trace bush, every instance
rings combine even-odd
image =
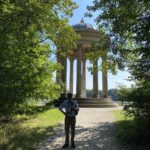
[[[150,149],[149,134],[150,133],[149,130],[148,126],[146,127],[142,125],[148,125],[148,124],[139,120],[136,120],[133,116],[131,117],[124,115],[126,114],[122,112],[124,111],[116,110],[115,113],[116,118],[117,116],[117,121],[115,122],[117,127],[116,134],[117,137],[120,142],[127,148],[124,149],[133,150],[148,150]]]
[[[118,135],[120,139],[126,143],[134,144],[139,145],[150,145],[150,140],[149,142],[150,136],[150,127],[149,129],[150,123],[150,87],[147,83],[143,85],[136,88],[132,88],[130,91],[128,90],[125,92],[124,93],[123,96],[124,98],[125,96],[129,103],[126,106],[125,112],[126,116],[133,116],[133,120],[132,121],[128,121],[120,122],[119,124]],[[122,91],[125,91],[125,88],[124,90]],[[121,93],[120,96],[121,98]]]

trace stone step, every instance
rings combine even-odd
[[[96,107],[99,108],[105,108],[118,107],[119,105],[113,102],[111,99],[107,98],[103,99],[105,98],[82,98],[78,99],[74,99],[78,101],[79,107],[86,107],[91,108],[89,107],[93,108],[91,107],[96,108]],[[58,100],[60,101],[55,101],[54,105],[57,107],[64,101],[62,100]]]
[[[81,98],[77,100],[79,104],[79,107],[86,107],[91,108],[89,107],[94,108],[107,108],[118,107],[119,105],[115,103],[109,98]]]
[[[110,104],[89,104],[91,105],[87,104],[79,104],[79,107],[82,108],[114,108],[119,106],[120,105]]]
[[[75,100],[82,101],[112,101],[112,99],[108,98],[78,98],[80,99],[74,98]]]
[[[102,104],[108,104],[108,103],[112,104],[114,102],[110,101],[98,101],[95,100],[91,101],[78,101],[79,104],[86,104],[84,103],[93,104],[91,103],[95,104],[93,103]]]

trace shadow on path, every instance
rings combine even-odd
[[[77,126],[76,129],[76,140],[75,138],[76,145],[76,149],[83,150],[124,150],[118,147],[120,147],[115,137],[115,127],[114,123],[107,122],[103,122],[101,123],[95,124],[94,127],[87,127]],[[63,124],[61,128],[57,128],[54,134],[48,139],[43,142],[39,143],[37,150],[58,150],[62,149],[62,145],[64,144],[64,135]],[[71,149],[73,148],[69,147],[65,149]]]

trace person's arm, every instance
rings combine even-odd
[[[63,110],[65,103],[64,101],[59,107],[59,109],[65,116],[66,114],[67,113]]]
[[[65,116],[66,114],[66,112],[61,109],[59,109]]]

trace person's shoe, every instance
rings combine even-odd
[[[65,143],[62,148],[67,148],[69,145],[70,144]]]
[[[75,143],[71,143],[72,148],[76,148]]]

